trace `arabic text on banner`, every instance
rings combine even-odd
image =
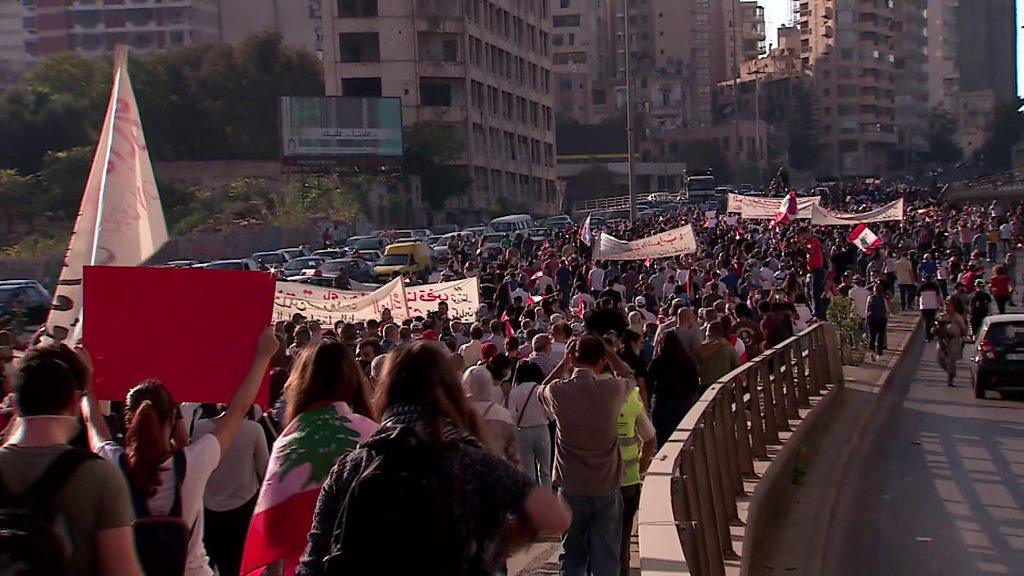
[[[413,317],[422,316],[437,310],[437,303],[443,301],[449,303],[449,317],[472,321],[479,306],[478,278],[472,278],[452,282],[414,286],[404,286],[398,278],[372,292],[340,290],[278,281],[276,288],[274,311],[274,320],[290,320],[293,314],[299,313],[311,320],[316,320],[329,327],[338,321],[352,322],[360,320],[379,319],[381,310],[385,307],[389,308],[395,320],[400,321]]]
[[[444,301],[448,303],[449,310],[448,314],[450,318],[457,318],[464,321],[473,321],[480,306],[479,296],[478,277],[449,282],[405,287],[408,309],[411,317],[421,316],[425,317],[427,313],[436,311],[438,302]]]
[[[608,260],[645,260],[651,258],[663,258],[696,252],[696,242],[692,227],[687,225],[665,232],[638,240],[629,242],[617,239],[607,234],[600,234],[594,255],[595,259]]]
[[[119,45],[115,55],[113,87],[106,115],[63,266],[46,327],[46,339],[52,341],[77,340],[81,334],[82,285],[83,269],[85,265],[121,266],[138,266],[153,255],[169,238],[137,106],[127,68],[127,48]]]
[[[836,212],[820,206],[813,207],[812,225],[833,226],[845,226],[887,221],[901,221],[904,217],[904,200],[901,199],[871,211],[860,213],[844,213]]]
[[[396,319],[404,319],[408,315],[404,288],[400,277],[372,292],[344,291],[310,285],[306,285],[284,282],[278,282],[275,289],[274,320],[290,320],[295,313],[301,314],[310,320],[315,320],[326,326],[333,326],[336,321],[352,322],[379,319],[382,309],[388,308]]]
[[[740,214],[743,219],[767,219],[774,220],[779,214],[784,198],[769,198],[741,197],[740,206]],[[812,215],[812,208],[820,202],[820,197],[797,198],[798,213],[796,219],[810,219]]]

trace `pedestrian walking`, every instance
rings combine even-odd
[[[872,355],[872,361],[877,361],[884,353],[886,346],[886,335],[888,316],[888,306],[886,285],[878,282],[875,286],[873,294],[868,298],[865,311],[869,334],[869,349]]]
[[[957,363],[962,358],[964,341],[968,332],[968,328],[962,314],[962,310],[958,300],[950,297],[946,302],[943,316],[939,318],[934,334],[937,341],[936,347],[937,361],[947,375],[947,385],[952,387],[957,373]]]
[[[943,300],[939,286],[935,283],[934,278],[930,275],[926,275],[922,284],[919,290],[919,306],[925,329],[925,341],[929,343],[932,339],[932,334],[938,312],[941,304]]]

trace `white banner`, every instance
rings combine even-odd
[[[729,202],[729,212],[739,212],[743,219],[767,219],[774,220],[778,215],[785,198],[769,198],[749,197],[731,194]],[[819,205],[820,197],[797,198],[798,213],[796,219],[810,219],[812,215],[812,207]],[[739,196],[735,201],[732,196]],[[739,210],[734,209],[738,204]]]
[[[345,291],[311,285],[277,281],[274,308],[274,321],[289,321],[295,313],[301,314],[309,320],[316,320],[326,327],[332,327],[336,321],[352,322],[379,319],[382,310],[387,307],[398,321],[408,317],[406,300],[401,278],[399,277],[369,294],[357,291]]]
[[[857,224],[890,221],[899,221],[904,219],[904,200],[901,199],[871,211],[860,213],[842,213],[833,211],[817,205],[813,207],[812,225],[833,226],[859,225]]]
[[[479,304],[478,278],[471,278],[452,282],[412,286],[403,285],[400,278],[396,279],[372,292],[340,290],[290,282],[277,282],[274,309],[274,320],[290,320],[296,312],[311,320],[317,320],[326,327],[333,326],[336,321],[354,322],[380,318],[380,313],[385,307],[390,310],[394,319],[399,321],[436,311],[438,302],[448,302],[450,318],[474,321]]]
[[[475,321],[477,312],[480,306],[478,277],[449,282],[405,287],[406,298],[410,317],[422,316],[426,317],[427,313],[436,311],[439,302],[447,302],[449,308],[448,317],[465,321]]]
[[[127,48],[119,45],[115,53],[113,87],[105,119],[56,291],[46,328],[46,339],[51,341],[78,340],[81,336],[82,277],[84,265],[138,266],[149,258],[168,240],[167,230],[135,98],[127,69]]]
[[[696,252],[697,246],[692,226],[687,225],[635,241],[624,241],[607,234],[600,234],[594,253],[594,259],[605,260],[645,260],[651,258],[663,258]]]

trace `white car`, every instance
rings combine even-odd
[[[322,263],[328,259],[318,256],[308,256],[294,259],[288,262],[280,269],[280,273],[283,277],[288,278],[305,275],[312,275]]]
[[[214,270],[228,270],[251,271],[260,271],[260,267],[256,262],[251,259],[233,259],[231,260],[221,260],[198,266],[200,268]]]

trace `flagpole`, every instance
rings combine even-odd
[[[104,152],[104,160],[98,192],[98,207],[90,264],[96,266],[98,257],[99,241],[104,213],[104,206],[110,159],[112,153],[113,133],[107,139],[106,148]],[[111,132],[116,123],[122,68],[127,55],[127,46],[118,44],[115,48],[113,64],[116,71],[114,76],[110,120]]]

